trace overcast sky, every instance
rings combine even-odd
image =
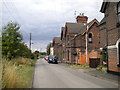
[[[47,44],[51,42],[49,41],[52,41],[53,37],[60,36],[61,28],[61,27],[65,25],[65,22],[76,22],[75,20],[75,11],[77,11],[77,13],[76,14],[79,15],[79,13],[83,13],[87,16],[89,17],[88,22],[95,18],[99,21],[103,18],[103,14],[99,12],[101,7],[102,1],[104,0],[2,0],[2,24],[3,26],[7,24],[8,22],[13,21],[19,23],[21,27],[20,31],[23,35],[24,39],[24,41],[29,47],[29,34],[31,31],[32,35],[32,40],[33,44],[32,45],[32,49],[33,51],[37,50],[41,51],[45,51]]]

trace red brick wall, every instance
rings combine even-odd
[[[98,28],[96,23],[94,24],[93,25],[88,32],[88,35],[90,33],[94,34],[92,36],[92,43],[88,43],[88,48],[92,49],[99,48],[99,41],[100,43],[99,39],[100,41],[99,36],[99,28]]]
[[[88,32],[88,33],[92,33],[93,35],[92,39],[93,43],[88,43],[88,49],[89,47],[88,52],[89,50],[88,55],[88,64],[89,62],[89,58],[99,58],[99,27],[98,29],[97,24],[93,24],[93,26],[91,26],[91,27]],[[74,40],[75,40],[75,47],[77,47],[73,49],[74,52],[74,49],[77,53],[77,56],[74,56],[73,60],[74,59],[76,61],[78,61],[78,64],[85,64],[86,62],[86,47],[85,49],[86,45],[86,35],[81,35],[77,36]]]
[[[107,44],[106,38],[107,34],[106,33],[106,29],[102,29],[101,31],[100,29],[100,48],[102,48],[106,46]]]
[[[120,27],[117,27],[117,16],[116,14],[117,10],[116,12],[117,8],[117,2],[109,2],[107,5],[104,15],[106,23],[107,24],[105,24],[102,26],[100,26],[100,47],[101,47],[105,48],[103,47],[107,46],[107,43],[108,42],[108,46],[116,45],[117,40],[120,38],[120,33],[119,35],[120,31]],[[112,48],[108,49],[108,70],[117,72],[120,71],[120,69],[117,65],[117,48]],[[107,38],[107,42],[104,40],[104,38]],[[105,26],[104,30],[103,27],[103,26]]]
[[[118,29],[112,29],[114,30],[109,30],[108,33],[108,46],[115,45],[118,39]]]
[[[107,58],[109,58],[108,63],[109,61],[108,66],[108,70],[118,72],[117,61],[116,63],[117,57],[117,49],[110,49],[112,50],[108,50],[109,57]]]

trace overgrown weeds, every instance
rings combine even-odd
[[[98,71],[100,71],[104,73],[107,73],[107,67],[102,65],[100,65],[95,69]]]
[[[88,69],[89,67],[89,65],[87,64],[84,64],[80,65],[70,65],[70,67],[78,69]]]
[[[26,58],[19,57],[21,58],[17,58],[12,60],[14,64],[18,65],[18,66],[22,64],[27,65],[32,65],[30,66],[34,65],[34,61],[30,59]]]
[[[32,60],[25,58],[17,58],[9,61],[5,59],[2,60],[3,67],[2,78],[2,88],[28,88],[30,87],[31,79],[32,81],[32,76],[34,69],[33,64],[34,66],[34,62]]]

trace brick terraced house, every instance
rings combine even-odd
[[[100,59],[99,55],[100,57],[99,51],[100,53],[99,46],[99,30],[98,26],[99,22],[95,19],[93,20],[82,27],[79,32],[71,41],[71,45],[73,57],[73,61],[74,59],[75,63],[80,64],[84,64],[88,63],[89,64],[90,59],[94,59],[98,60],[99,57]],[[86,36],[87,33],[87,38]],[[87,54],[87,58],[86,56]]]
[[[65,40],[64,39],[65,45],[65,50],[63,56],[64,54],[64,61],[68,63],[75,63],[74,59],[73,61],[73,56],[72,51],[73,53],[71,46],[71,39],[75,37],[80,31],[80,30],[87,22],[87,18],[88,20],[87,16],[81,15],[79,16],[77,16],[76,21],[76,23],[72,23],[68,22],[65,24],[65,32],[64,36]]]
[[[65,27],[62,27],[61,30],[61,48],[62,52],[61,55],[62,53],[61,57],[61,61],[64,62],[65,62],[65,56],[66,58],[65,54],[66,50],[65,52],[66,48],[65,43]]]
[[[105,0],[103,1],[107,1],[102,3],[102,6],[100,12],[104,14],[104,18],[102,19],[100,23],[95,19],[88,23],[87,24],[88,17],[83,14],[80,14],[76,19],[76,23],[67,22],[64,27],[61,28],[61,37],[56,37],[53,39],[54,55],[57,55],[62,62],[64,62],[74,64],[90,64],[93,59],[97,61],[96,63],[99,63],[100,53],[103,54],[103,50],[105,52],[107,63],[107,71],[118,72],[120,72],[120,1],[118,2],[106,2],[109,0]]]
[[[61,37],[62,51],[62,58],[63,62],[74,64],[84,64],[89,63],[89,59],[93,58],[95,59],[99,58],[99,28],[96,26],[100,23],[95,19],[93,20],[89,23],[87,23],[88,17],[86,16],[83,15],[85,14],[80,14],[80,15],[76,17],[76,23],[72,23],[68,22],[65,24],[65,27],[62,27],[61,33]],[[86,31],[87,31],[88,37],[87,41],[88,47],[87,45],[88,49],[88,62],[86,62]],[[88,25],[89,29],[87,30],[86,29],[88,28],[86,28]]]
[[[107,49],[108,61],[108,66],[107,70],[110,71],[116,72],[120,72],[120,2],[103,2],[100,12],[104,13],[104,17],[100,23],[99,25],[100,31],[100,47],[102,51],[104,47],[105,48]]]
[[[58,58],[58,60],[62,60],[61,56],[62,58],[62,48],[61,44],[62,46],[61,41],[61,37],[54,37],[53,40],[52,44],[53,46],[54,56],[55,54]]]

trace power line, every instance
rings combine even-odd
[[[6,2],[3,0],[2,4],[5,4],[2,6],[5,6],[9,14],[9,16],[10,16],[15,20],[17,20],[13,15],[7,6]]]
[[[14,2],[13,1],[14,0],[11,0],[11,2],[10,3],[15,12],[19,18],[20,21],[24,22],[20,15],[16,6]]]
[[[6,2],[8,2],[8,1],[5,2],[4,0],[3,0],[3,3],[7,10],[8,10],[9,16],[11,16],[15,21],[18,21],[22,23],[23,22],[25,22],[21,17],[17,9],[16,5],[14,4],[13,0],[9,0],[9,3],[6,4]],[[14,11],[15,13],[14,15],[12,12]],[[11,12],[11,9],[14,10]],[[27,28],[24,23],[24,26]],[[16,18],[16,16],[20,18]],[[8,8],[8,6],[10,7]],[[8,9],[11,8],[11,9]]]
[[[4,7],[5,7],[9,14],[8,15],[10,20],[13,21],[22,22],[21,23],[23,27],[28,28],[25,24],[22,24],[23,22],[26,23],[25,22],[21,17],[15,4],[13,1],[14,0],[8,0],[10,1],[3,0],[3,2],[2,2]],[[12,11],[11,12],[11,10],[12,10]],[[13,20],[13,19],[14,19],[15,20]],[[30,46],[30,48],[31,48],[31,47]]]

